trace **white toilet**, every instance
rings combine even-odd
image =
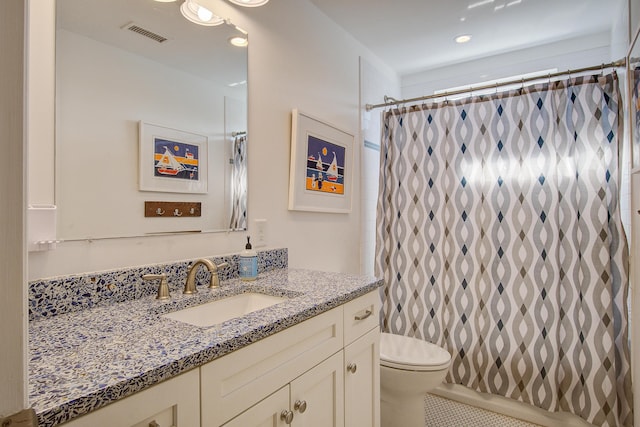
[[[450,354],[444,349],[434,344],[419,339],[387,333],[382,333],[380,343],[381,427],[425,427],[424,401],[425,393],[441,384],[447,374],[451,359]]]

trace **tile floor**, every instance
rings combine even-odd
[[[538,425],[507,416],[454,401],[431,394],[427,394],[425,398],[426,421],[425,426],[430,427],[538,427]]]

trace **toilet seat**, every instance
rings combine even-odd
[[[444,349],[434,344],[419,339],[388,333],[381,333],[380,344],[380,362],[382,366],[398,369],[414,371],[435,371],[445,369],[449,366],[451,359],[451,355]]]

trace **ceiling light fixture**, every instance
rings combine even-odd
[[[210,26],[215,26],[220,25],[225,22],[222,18],[216,15],[210,10],[202,6],[195,0],[185,0],[185,2],[181,5],[180,10],[183,16],[188,20],[199,25]]]
[[[248,44],[248,40],[246,37],[240,36],[234,36],[229,39],[229,43],[234,46],[239,47],[246,47]]]
[[[267,3],[269,0],[228,0],[232,3],[240,6],[249,7],[258,7],[263,5]]]
[[[466,34],[464,35],[460,35],[454,38],[455,42],[461,44],[466,43],[470,41],[472,37],[470,34]]]

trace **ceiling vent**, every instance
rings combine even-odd
[[[153,40],[159,43],[163,43],[169,39],[165,37],[144,28],[132,22],[122,27],[124,29],[129,30],[143,36]]]

